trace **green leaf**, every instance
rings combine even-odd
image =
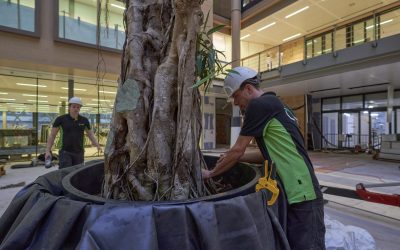
[[[212,34],[220,30],[226,26],[222,24],[217,26],[216,26],[211,29],[206,33],[207,35],[207,36]]]

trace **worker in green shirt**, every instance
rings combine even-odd
[[[204,179],[216,176],[226,171],[235,165],[237,161],[248,161],[249,157],[245,153],[246,148],[254,137],[260,150],[259,159],[275,163],[278,175],[282,182],[288,203],[287,220],[287,238],[292,249],[320,250],[325,248],[325,232],[323,202],[322,192],[320,191],[319,184],[314,172],[313,166],[304,146],[304,140],[298,127],[297,120],[291,110],[286,107],[273,92],[264,93],[259,87],[260,82],[255,71],[245,67],[236,67],[227,76],[224,81],[224,89],[228,96],[234,100],[234,105],[238,106],[244,113],[244,122],[239,136],[233,147],[220,157],[214,169],[201,171]]]

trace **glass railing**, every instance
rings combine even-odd
[[[69,17],[67,12],[61,11],[59,17],[59,37],[65,39],[76,41],[89,44],[97,45],[97,41],[96,37],[97,31],[97,25],[88,22],[82,21],[80,17],[74,18]],[[112,48],[120,50],[122,49],[125,38],[125,33],[118,24],[113,27],[100,27],[100,45],[104,47]]]
[[[377,41],[382,38],[400,34],[400,8],[398,8],[383,12],[343,27],[333,27],[332,30],[323,34],[309,38],[305,37],[294,40],[241,59],[241,65],[249,67],[259,72],[266,72],[280,68],[281,66],[301,61],[307,61],[307,59],[313,58],[321,55],[333,53],[339,50],[369,42]]]
[[[26,0],[22,1],[10,0],[0,0],[0,26],[3,26],[20,30],[32,32],[35,32],[35,0]]]

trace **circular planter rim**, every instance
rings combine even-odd
[[[145,205],[153,204],[166,205],[172,205],[193,203],[201,201],[213,201],[227,199],[238,196],[247,189],[253,187],[257,184],[258,180],[261,176],[259,169],[251,164],[243,163],[239,163],[246,165],[246,167],[252,168],[255,173],[255,175],[253,179],[244,185],[234,189],[224,192],[208,196],[206,196],[184,200],[168,201],[127,201],[111,199],[107,199],[96,195],[92,195],[84,192],[78,189],[71,184],[71,180],[74,176],[80,172],[93,167],[99,164],[104,164],[104,161],[95,160],[89,162],[68,174],[62,179],[62,185],[64,189],[67,193],[80,200],[93,203],[100,204],[110,203],[119,204],[124,203],[128,204]]]

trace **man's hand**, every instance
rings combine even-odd
[[[52,156],[51,153],[52,152],[46,152],[45,155],[45,160]]]
[[[204,180],[208,179],[212,177],[211,174],[212,176],[212,171],[205,169],[201,169],[202,177]]]

